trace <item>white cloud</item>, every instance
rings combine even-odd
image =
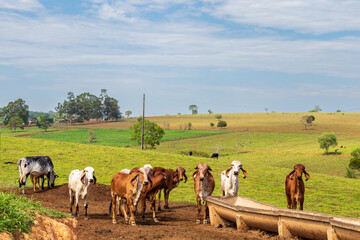
[[[42,4],[37,0],[0,0],[0,9],[8,9],[22,11],[28,11],[30,12],[38,10],[43,8]]]
[[[226,0],[212,1],[202,0],[209,5],[203,9],[210,14],[218,18],[225,19],[241,24],[258,26],[286,30],[294,30],[295,32],[306,33],[319,34],[343,31],[360,31],[360,1],[354,0],[347,0],[343,1],[333,0],[321,0],[317,1],[309,0],[259,0],[255,1],[251,0]]]

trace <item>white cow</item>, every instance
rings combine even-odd
[[[233,161],[230,168],[225,171],[224,170],[221,174],[221,189],[223,193],[223,196],[234,196],[238,195],[239,181],[238,177],[239,171],[240,170],[242,171],[244,175],[244,179],[246,178],[247,174],[247,173],[242,167],[242,163],[239,161]]]
[[[79,213],[79,197],[80,195],[83,200],[84,198],[85,215],[85,219],[88,219],[87,213],[88,203],[87,205],[88,197],[88,188],[91,182],[92,183],[96,184],[96,178],[94,174],[95,172],[93,168],[91,167],[87,167],[83,170],[79,170],[77,169],[72,171],[69,176],[69,182],[68,184],[70,200],[70,213],[72,213],[72,208],[73,204],[76,206],[75,217],[77,217]]]

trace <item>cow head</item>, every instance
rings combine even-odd
[[[185,173],[186,171],[184,168],[180,167],[176,169],[176,174],[179,179],[179,181],[183,181],[184,177],[185,178],[185,182],[183,183],[186,183],[188,178],[187,177]]]
[[[199,180],[202,181],[203,181],[206,175],[209,174],[211,175],[210,172],[212,170],[208,164],[204,163],[199,163],[195,168],[196,171],[193,174],[193,179],[195,179],[199,174]]]
[[[84,171],[82,176],[81,179],[82,183],[85,184],[85,183],[84,179],[86,175],[86,177],[90,183],[92,183],[96,184],[97,179],[96,178],[94,174],[95,174],[95,170],[91,167],[87,167],[82,171]]]
[[[298,164],[294,165],[294,170],[288,175],[289,177],[292,173],[291,180],[293,180],[293,177],[297,177],[295,178],[300,179],[302,178],[302,174],[304,173],[306,178],[306,181],[309,180],[310,176],[305,170],[305,166],[302,164]]]
[[[230,171],[233,171],[233,175],[238,176],[240,170],[242,171],[244,175],[244,180],[247,176],[247,173],[245,169],[242,168],[242,163],[240,161],[236,161],[236,160],[232,162],[230,168],[227,169],[225,173],[225,174],[228,178],[229,176]]]

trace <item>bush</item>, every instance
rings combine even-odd
[[[350,178],[356,178],[356,176],[355,171],[348,168],[346,168],[346,173],[345,177]]]
[[[354,157],[350,159],[350,163],[349,166],[351,169],[355,169],[360,170],[360,149],[357,149],[355,150],[350,154]]]
[[[217,123],[217,127],[218,127],[222,128],[227,126],[227,122],[225,121],[220,121]]]
[[[192,156],[199,157],[209,158],[211,156],[205,152],[199,151],[190,150],[192,151]],[[190,151],[188,150],[185,150],[178,152],[183,155],[187,155],[188,156]]]

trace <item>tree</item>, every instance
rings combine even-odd
[[[41,115],[35,122],[36,126],[47,131],[47,130],[53,123],[53,118],[49,118],[44,115]]]
[[[226,127],[227,126],[227,122],[222,120],[223,121],[219,121],[217,124],[217,127],[222,128]]]
[[[349,166],[351,169],[355,169],[360,170],[360,148],[356,149],[351,153],[352,158],[350,160]]]
[[[209,109],[208,112],[209,114],[213,114],[213,111]]]
[[[318,112],[322,111],[322,110],[319,105],[315,105],[314,109],[309,111],[310,112]]]
[[[315,117],[312,115],[308,116],[303,116],[302,119],[303,120],[301,120],[305,127],[305,131],[307,128],[307,126],[312,126],[312,122],[315,121]]]
[[[125,112],[125,116],[130,117],[131,114],[132,116],[132,111],[129,111],[129,110]]]
[[[145,120],[144,125],[144,142],[145,148],[154,149],[157,147],[154,145],[159,145],[161,140],[165,133],[164,129],[159,126],[155,123],[148,120]],[[130,129],[134,130],[134,131],[131,136],[131,140],[135,140],[139,146],[140,144],[141,146],[142,138],[142,118],[139,118],[137,123],[133,125]]]
[[[222,119],[222,115],[218,114],[217,115],[216,113],[215,118],[219,120]]]
[[[328,153],[328,150],[330,146],[337,146],[337,139],[334,133],[323,133],[322,135],[318,137],[318,141],[320,144],[320,148],[321,148],[325,149],[325,153]]]
[[[210,125],[212,127],[216,126],[215,125],[215,124],[211,122]]]
[[[71,122],[77,117],[77,108],[74,93],[70,92],[68,92],[67,97],[68,100],[64,100],[63,104],[60,103],[59,102],[57,107],[55,107],[55,109],[58,113],[60,117],[63,117],[69,120],[71,124]]]
[[[191,110],[193,115],[198,113],[198,106],[193,104],[194,105],[190,105],[189,108],[189,110]]]
[[[11,119],[13,124],[15,120],[12,118],[17,117],[21,120],[21,122],[25,124],[25,125],[28,124],[29,112],[29,106],[25,104],[25,101],[20,98],[13,102],[9,102],[7,106],[2,108],[1,115],[2,116],[4,117],[4,122],[3,120],[4,125],[8,125]]]
[[[101,105],[101,100],[96,96],[90,93],[86,92],[81,94],[76,97],[76,102],[77,114],[80,116],[85,120],[95,119],[99,119],[103,117]]]
[[[103,106],[103,118],[104,116],[105,120],[114,119],[121,119],[122,115],[121,114],[120,109],[118,105],[118,100],[114,98],[108,97],[104,99]]]
[[[21,117],[15,116],[11,117],[8,121],[8,122],[6,126],[10,129],[13,129],[15,132],[17,128],[19,128],[24,129],[23,124],[23,120],[19,118]]]

